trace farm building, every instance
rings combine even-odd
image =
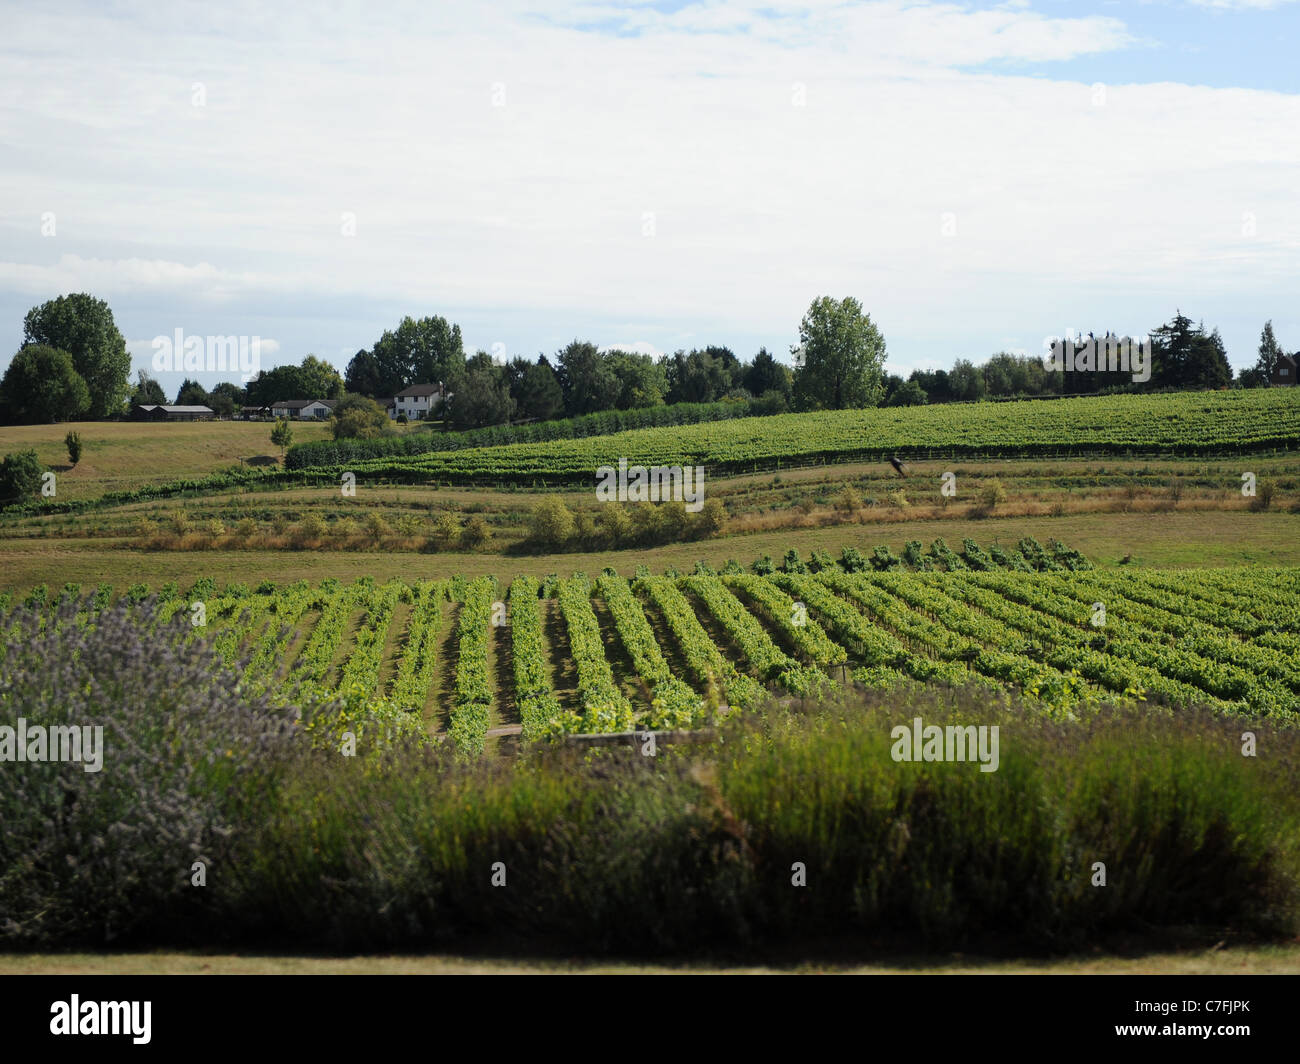
[[[215,412],[207,406],[197,405],[161,405],[148,404],[134,406],[131,419],[141,421],[186,421],[209,420],[215,418]]]
[[[1290,356],[1283,354],[1278,360],[1270,380],[1270,385],[1295,385],[1297,381],[1297,364],[1300,359],[1300,352],[1295,356]]]

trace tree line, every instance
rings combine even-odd
[[[799,325],[799,343],[790,349],[792,366],[763,348],[746,361],[727,347],[710,345],[661,357],[598,346],[577,338],[552,355],[498,361],[482,349],[466,357],[460,327],[443,317],[407,318],[351,358],[344,373],[311,354],[297,364],[262,370],[245,386],[225,381],[210,389],[186,378],[172,401],[179,405],[207,405],[220,416],[289,399],[340,399],[340,435],[371,435],[388,430],[382,408],[366,400],[389,399],[413,384],[439,384],[446,401],[437,413],[446,429],[464,430],[674,404],[748,400],[751,413],[954,402],[1006,397],[1154,390],[1196,390],[1267,385],[1283,353],[1268,322],[1262,330],[1257,362],[1234,377],[1218,329],[1208,331],[1180,312],[1151,333],[1153,353],[1150,380],[1134,381],[1125,374],[1049,370],[1042,359],[1001,352],[980,365],[959,357],[950,370],[915,370],[906,378],[885,372],[886,346],[883,336],[856,298],[814,300]],[[118,417],[135,404],[168,404],[160,383],[142,370],[133,389],[129,383],[130,356],[107,303],[84,293],[59,297],[31,309],[24,319],[24,342],[0,381],[0,423],[32,423]]]

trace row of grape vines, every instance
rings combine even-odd
[[[1055,712],[1115,699],[1207,706],[1221,712],[1300,720],[1300,569],[1045,571],[983,569],[852,571],[834,566],[761,575],[737,571],[625,578],[608,569],[595,579],[519,577],[505,587],[492,579],[308,585],[215,588],[209,581],[184,595],[121,598],[151,626],[181,625],[192,638],[209,638],[215,650],[249,687],[332,698],[414,715],[471,757],[485,751],[493,724],[530,742],[560,733],[699,727],[773,697],[825,696],[848,682],[887,687],[910,682],[1013,690]],[[47,604],[89,622],[113,600],[100,589],[93,596]],[[508,640],[493,634],[508,625]]]

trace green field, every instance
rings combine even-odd
[[[357,457],[344,459],[326,468],[382,477],[494,482],[594,480],[596,469],[626,460],[630,465],[701,466],[715,476],[788,466],[884,457],[977,456],[1053,456],[1245,453],[1300,445],[1300,396],[1293,388],[1235,392],[1157,394],[816,412],[769,416],[667,428],[641,429],[605,436],[367,459],[361,445]]]
[[[130,491],[145,485],[210,474],[239,463],[279,460],[278,450],[270,443],[271,424],[263,422],[212,421],[166,423],[144,422],[92,422],[0,427],[0,455],[33,448],[40,462],[56,472],[58,499],[91,499],[110,491]],[[305,422],[293,424],[294,439],[304,441],[328,438],[329,430],[325,423]],[[71,468],[64,440],[69,431],[79,432],[85,450],[77,466]]]
[[[766,575],[738,571],[663,577],[534,578],[374,583],[215,588],[215,583],[163,587],[156,623],[188,623],[196,602],[204,605],[204,629],[228,664],[242,667],[245,682],[273,688],[309,688],[450,737],[462,752],[482,753],[492,727],[533,740],[562,733],[691,728],[715,724],[720,713],[758,706],[774,694],[823,697],[849,681],[884,690],[916,683],[1008,689],[1050,711],[1076,711],[1092,702],[1132,699],[1208,707],[1218,712],[1295,719],[1300,707],[1300,568],[1097,571],[1076,552],[1027,539],[1009,548],[912,544],[901,557],[882,547],[866,557],[856,552]],[[139,585],[115,593],[139,601],[152,589]],[[107,606],[116,591],[102,585],[93,608]]]

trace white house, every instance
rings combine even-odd
[[[315,419],[322,420],[327,419],[331,416],[333,409],[337,404],[337,400],[313,400],[301,409],[298,415],[300,420]]]
[[[424,419],[434,412],[442,405],[442,389],[436,384],[425,383],[412,385],[397,393],[393,400],[392,416],[405,415],[409,420]]]
[[[315,419],[319,420],[329,418],[337,400],[281,400],[271,404],[272,417],[305,420]]]

